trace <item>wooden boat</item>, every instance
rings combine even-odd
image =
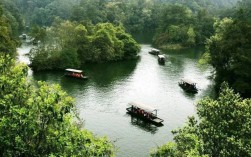
[[[155,55],[159,55],[160,51],[157,49],[151,49],[151,51],[149,51],[150,54]]]
[[[161,64],[165,64],[165,56],[163,55],[158,55],[158,63]]]
[[[65,71],[65,76],[68,76],[81,79],[86,79],[89,77],[85,76],[84,75],[82,70],[70,69],[65,69],[66,73]]]
[[[187,92],[193,93],[197,93],[198,91],[197,86],[196,88],[196,83],[193,82],[193,81],[186,79],[181,79],[180,83],[179,81],[179,86],[184,90]]]
[[[22,39],[22,40],[26,40],[27,39],[27,35],[25,34],[23,34],[18,37]]]
[[[136,116],[144,120],[160,126],[163,125],[162,123],[164,120],[157,117],[157,109],[140,103],[131,102],[131,103],[127,104],[131,107],[126,108],[127,112],[128,113],[134,116]]]

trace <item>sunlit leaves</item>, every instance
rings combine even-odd
[[[59,85],[53,85],[43,82],[38,82],[36,87],[28,82],[26,78],[27,72],[27,67],[23,65],[14,66],[14,61],[10,61],[9,57],[4,58],[0,57],[0,89],[0,141],[0,156],[113,156],[114,154],[113,145],[105,138],[98,138],[88,131],[83,129],[81,125],[77,125],[78,119],[74,111],[74,100],[63,91]],[[10,65],[7,67],[2,65]]]
[[[214,100],[208,98],[203,100],[199,102],[197,106],[198,114],[201,120],[200,125],[201,133],[203,140],[205,143],[206,152],[211,154],[214,156],[249,156],[251,155],[249,151],[242,148],[243,146],[250,149],[251,145],[250,140],[250,133],[251,125],[250,121],[251,115],[250,116],[251,108],[251,100],[241,98],[239,94],[235,94],[232,89],[229,89],[227,85],[223,84],[221,88],[221,92],[218,99]]]

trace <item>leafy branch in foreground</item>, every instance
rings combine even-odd
[[[4,59],[0,57],[0,129],[0,156],[114,156],[114,146],[105,137],[101,138],[97,138],[90,132],[84,129],[81,129],[81,126],[77,125],[75,112],[73,111],[74,107],[73,98],[69,97],[61,88],[59,85],[50,85],[44,82],[38,82],[37,88],[26,79],[28,68],[24,65],[15,65],[13,60],[8,57]]]

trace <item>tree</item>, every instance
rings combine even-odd
[[[207,46],[207,53],[209,53],[211,58],[209,62],[216,70],[216,80],[217,86],[224,81],[227,81],[230,85],[232,87],[238,92],[247,97],[251,95],[251,87],[250,83],[251,77],[251,71],[247,68],[251,66],[251,57],[250,53],[251,47],[251,21],[244,18],[241,13],[239,16],[240,18],[232,20],[226,18],[222,20],[215,23],[215,27],[216,31],[215,35],[211,37],[208,41]]]
[[[178,130],[173,132],[175,135],[174,139],[175,143],[170,143],[161,147],[151,153],[152,156],[175,156],[179,157],[186,156],[210,156],[214,157],[223,156],[227,157],[238,156],[242,156],[251,157],[251,132],[250,134],[251,125],[250,121],[251,117],[251,99],[245,99],[241,98],[239,94],[235,94],[233,90],[225,83],[222,83],[221,90],[219,96],[216,100],[209,98],[205,98],[197,103],[197,112],[199,120],[197,122],[194,118],[190,118],[186,126]]]
[[[136,57],[140,49],[139,45],[130,35],[126,33],[123,26],[115,26],[110,23],[100,23],[94,26],[85,26],[76,22],[64,21],[58,19],[50,28],[46,29],[46,42],[35,48],[31,50],[30,57],[32,69],[36,71],[42,70],[63,69],[71,67],[74,68],[78,68],[82,64],[89,62],[102,62],[117,61],[127,59],[132,59]]]
[[[189,28],[187,32],[188,39],[187,40],[187,45],[192,46],[196,45],[195,44],[195,41],[196,35],[194,31],[193,27],[189,27]]]
[[[161,12],[159,19],[157,32],[154,39],[154,43],[159,46],[161,46],[171,44],[179,44],[185,46],[189,45],[189,46],[194,44],[196,43],[195,39],[196,36],[195,29],[193,29],[195,21],[194,18],[195,17],[193,13],[190,9],[185,6],[180,5],[176,4],[177,5],[167,5],[162,8],[160,12]]]
[[[201,121],[199,125],[200,129],[200,133],[205,145],[205,153],[210,154],[210,156],[251,156],[251,151],[250,132],[251,124],[249,120],[251,117],[250,113],[251,109],[251,100],[241,98],[239,94],[235,94],[233,90],[229,88],[227,84],[223,83],[221,87],[221,91],[218,100],[213,100],[209,98],[206,98],[199,102],[197,106],[198,115]]]
[[[113,145],[105,138],[97,138],[90,132],[82,128],[82,125],[79,125],[77,116],[74,111],[74,100],[63,91],[62,91],[59,85],[50,85],[44,82],[38,82],[36,87],[26,78],[28,69],[26,65],[15,65],[15,62],[8,57],[4,58],[6,59],[0,58],[0,134],[0,155],[3,156],[114,156],[114,152]]]
[[[197,122],[194,117],[190,117],[189,120],[183,128],[176,130],[175,130],[171,132],[175,135],[174,139],[175,143],[173,142],[168,142],[168,143],[164,145],[159,147],[151,152],[151,156],[154,157],[164,157],[162,156],[169,157],[181,157],[185,156],[190,157],[206,157],[206,155],[203,155],[203,142],[198,135],[199,133]]]
[[[2,13],[4,13],[2,8],[0,5],[0,53],[10,54],[8,55],[14,56],[16,51],[15,51],[17,43],[13,38],[11,32],[10,26],[7,20],[3,15],[5,15]]]
[[[36,43],[39,41],[44,42],[45,42],[46,38],[46,29],[38,26],[36,25],[35,25],[31,28],[30,33],[30,35],[34,38],[33,42]]]
[[[0,5],[3,9],[3,14],[2,14],[4,18],[8,21],[9,29],[11,33],[11,35],[16,36],[24,29],[24,25],[21,13],[20,14],[20,10],[17,6],[13,1],[3,0],[1,0]]]

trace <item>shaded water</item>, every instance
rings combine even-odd
[[[159,65],[156,57],[148,53],[152,47],[149,45],[141,45],[140,60],[127,61],[116,63],[90,64],[82,68],[91,79],[84,81],[71,78],[63,77],[63,72],[44,72],[29,74],[36,80],[42,80],[47,82],[60,84],[65,91],[70,95],[76,99],[76,105],[81,117],[85,120],[85,128],[93,132],[98,136],[108,136],[118,149],[116,156],[121,157],[144,157],[148,156],[151,149],[166,143],[172,140],[171,130],[182,127],[188,116],[196,115],[195,103],[202,98],[212,94],[212,81],[207,78],[210,76],[210,69],[202,70],[197,66],[197,62],[204,49],[193,49],[174,52],[166,52],[167,61],[164,66]],[[144,122],[136,118],[126,114],[126,110],[127,104],[132,101],[140,102],[159,108],[158,114],[160,118],[164,119],[164,126],[158,127]],[[195,95],[187,94],[178,86],[178,82],[182,77],[189,78],[195,81],[200,89],[199,93]],[[19,53],[30,49],[24,46],[19,49]]]

